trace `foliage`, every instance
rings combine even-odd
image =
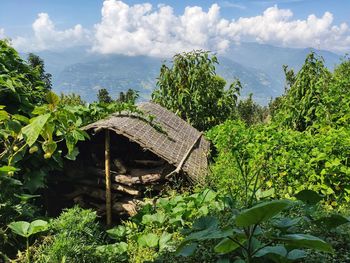
[[[21,221],[13,222],[7,226],[14,232],[14,233],[21,236],[26,238],[26,254],[27,262],[30,263],[29,241],[30,236],[31,236],[37,233],[45,231],[47,228],[47,222],[42,220],[36,220],[30,223],[25,221]]]
[[[235,260],[235,262],[288,262],[299,261],[307,256],[307,252],[302,248],[307,248],[329,253],[333,253],[332,247],[326,242],[321,239],[309,234],[295,233],[299,230],[295,227],[306,217],[289,218],[282,214],[283,210],[290,209],[297,204],[286,200],[273,200],[258,203],[247,209],[239,210],[231,206],[231,211],[227,220],[220,222],[220,217],[216,216],[208,216],[197,219],[194,223],[190,231],[178,249],[176,254],[186,257],[192,256],[201,243],[212,240],[216,241],[212,251],[217,254],[217,258],[226,262],[232,262],[229,260]],[[339,223],[333,225],[329,224],[325,227],[334,228],[350,222],[348,219],[340,216]],[[299,195],[304,196],[304,200],[316,193],[309,191]],[[313,221],[316,223],[326,222],[329,217],[323,217]]]
[[[146,204],[130,221],[123,222],[123,224],[107,231],[108,235],[112,238],[117,241],[116,246],[128,246],[124,253],[128,262],[141,262],[164,258],[175,257],[173,254],[181,240],[181,235],[180,231],[183,227],[187,227],[191,226],[194,219],[198,217],[203,216],[223,210],[223,203],[217,194],[209,189],[189,195],[188,193],[172,195],[168,197],[163,197],[158,199],[154,206],[150,204]]]
[[[139,92],[135,90],[131,89],[128,89],[126,93],[122,92],[119,93],[119,96],[116,101],[122,103],[128,103],[135,104],[137,99],[139,98]]]
[[[289,90],[288,89],[281,107],[281,112],[279,117],[281,122],[289,127],[300,131],[304,131],[308,127],[315,123],[320,110],[324,106],[322,102],[322,96],[326,91],[330,82],[331,74],[325,67],[322,59],[317,58],[315,54],[311,52],[306,59],[304,64],[301,69],[296,75],[290,82],[291,86]],[[287,79],[288,81],[288,72],[286,70]]]
[[[285,69],[287,81],[290,86],[286,93],[280,100],[276,115],[274,119],[281,125],[300,131],[308,129],[317,129],[321,126],[329,125],[335,127],[348,126],[350,117],[349,102],[350,95],[349,92],[350,82],[349,73],[350,69],[349,67],[350,61],[346,58],[335,69],[333,73],[329,72],[325,66],[322,59],[317,57],[314,53],[308,55],[302,68],[296,75],[292,72]]]
[[[46,237],[42,243],[36,248],[34,257],[36,262],[104,262],[96,253],[96,250],[99,245],[103,244],[104,240],[103,233],[97,219],[96,212],[92,212],[91,210],[84,210],[78,207],[74,207],[63,212],[58,218],[51,221],[49,225],[50,236]]]
[[[103,88],[98,90],[97,98],[99,103],[110,103],[112,102],[112,98],[110,96],[108,91],[106,90],[108,89]]]
[[[157,83],[157,88],[152,95],[152,100],[172,111],[195,127],[200,130],[206,130],[220,123],[235,114],[235,109],[237,98],[241,85],[238,80],[231,84],[229,88],[225,90],[226,81],[217,75],[215,71],[215,66],[218,62],[216,56],[204,51],[193,51],[186,53],[178,54],[173,57],[172,67],[170,67],[165,64],[162,65]]]
[[[60,104],[72,106],[83,106],[87,103],[84,101],[83,101],[80,95],[74,93],[68,94],[61,93],[60,98]]]
[[[104,233],[95,212],[76,207],[67,210],[49,223],[48,235],[30,243],[29,237],[47,228],[45,221],[32,220],[41,217],[33,205],[35,199],[40,205],[38,189],[45,187],[45,178],[51,171],[62,168],[62,157],[74,160],[78,153],[77,142],[87,139],[87,134],[79,128],[113,113],[132,114],[162,131],[152,117],[145,115],[134,106],[138,93],[130,89],[113,102],[106,89],[99,90],[99,101],[88,105],[76,94],[56,96],[51,90],[51,75],[45,72],[43,60],[31,54],[27,62],[21,59],[16,51],[4,41],[0,41],[0,260],[14,257],[16,250],[25,250],[21,235],[27,239],[26,259],[33,255],[35,262],[208,262],[244,262],[289,262],[294,261],[319,262],[325,260],[331,262],[349,262],[349,219],[342,214],[329,212],[346,208],[346,203],[350,201],[349,158],[350,152],[350,59],[345,57],[332,73],[326,69],[321,58],[312,53],[307,57],[301,70],[296,73],[285,65],[286,93],[269,104],[272,122],[267,122],[266,109],[256,104],[251,96],[236,103],[241,86],[238,80],[225,90],[226,82],[215,73],[216,57],[208,52],[196,51],[175,55],[172,66],[162,65],[153,100],[168,108],[201,130],[212,128],[207,135],[216,148],[209,184],[213,190],[207,188],[194,193],[171,194],[152,201],[147,200],[137,215]],[[333,251],[328,242],[333,246],[336,253],[323,254]],[[226,120],[239,117],[240,121]]]
[[[264,122],[267,117],[267,108],[261,106],[255,102],[254,103],[253,97],[253,93],[249,94],[248,98],[244,100],[240,100],[237,106],[237,110],[239,118],[243,121],[244,121],[246,125],[250,126],[254,124],[256,124]]]
[[[47,91],[45,84],[40,77],[40,73],[22,60],[16,51],[4,40],[0,40],[0,104],[7,106],[7,111],[12,114],[27,114],[34,108],[33,104],[39,104],[44,102],[44,96]]]
[[[263,190],[273,189],[273,196],[287,198],[304,189],[311,189],[326,196],[325,204],[331,207],[337,207],[339,203],[350,200],[349,190],[350,186],[349,176],[350,132],[347,128],[338,129],[326,127],[314,134],[310,131],[301,132],[290,130],[279,130],[275,125],[248,127],[241,123],[232,121],[227,122],[212,129],[206,136],[211,139],[218,150],[218,154],[212,167],[212,184],[221,189],[228,189],[237,194],[237,199],[244,195],[238,190],[243,188],[242,174],[259,174],[257,184]]]
[[[39,77],[40,79],[44,84],[45,89],[47,90],[51,90],[52,88],[52,76],[50,73],[46,73],[45,71],[45,67],[44,62],[40,57],[32,53],[29,53],[28,58],[28,63],[33,69],[39,73]]]

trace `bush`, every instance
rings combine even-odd
[[[105,238],[102,230],[97,220],[96,212],[92,212],[91,210],[85,210],[78,207],[74,207],[63,212],[58,218],[51,221],[49,227],[51,235],[46,237],[36,250],[34,257],[36,262],[102,262],[100,256],[96,251],[97,247],[105,243]]]
[[[259,174],[258,185],[264,190],[274,191],[273,197],[289,198],[297,192],[307,188],[326,196],[325,204],[330,207],[336,207],[340,204],[350,201],[350,168],[349,164],[350,148],[350,130],[346,128],[340,128],[322,127],[316,134],[308,130],[301,132],[288,129],[280,129],[274,125],[264,125],[252,127],[247,127],[239,122],[228,121],[214,128],[207,133],[208,138],[212,140],[218,151],[218,154],[212,167],[212,184],[219,189],[236,192],[238,198],[244,194],[240,190],[244,181],[241,180],[241,173]]]

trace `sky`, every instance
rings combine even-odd
[[[332,51],[341,54],[350,52],[350,0],[254,0],[182,1],[165,1],[69,0],[0,0],[0,38],[10,38],[13,46],[23,52],[31,52],[47,50],[59,50],[83,46],[90,52],[107,54],[146,55],[159,57],[170,56],[178,52],[187,51],[195,49],[206,49],[220,53],[224,53],[232,46],[248,41],[287,47],[305,48],[310,47]]]

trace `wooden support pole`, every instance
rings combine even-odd
[[[106,222],[107,226],[110,226],[112,222],[112,213],[111,194],[111,187],[110,168],[110,134],[108,129],[106,129],[105,134],[105,172],[106,192]]]

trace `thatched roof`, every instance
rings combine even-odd
[[[103,129],[108,129],[128,138],[132,141],[137,143],[142,147],[152,152],[176,167],[180,165],[182,171],[193,181],[202,182],[207,173],[207,158],[209,150],[209,143],[200,132],[176,115],[168,110],[154,103],[147,102],[138,104],[138,108],[146,115],[151,115],[155,117],[151,123],[138,115],[134,113],[128,114],[123,113],[119,114],[112,114],[107,118],[91,124],[85,127],[86,131],[92,129],[96,132]],[[113,147],[113,141],[110,146]],[[187,154],[189,156],[184,159]]]

